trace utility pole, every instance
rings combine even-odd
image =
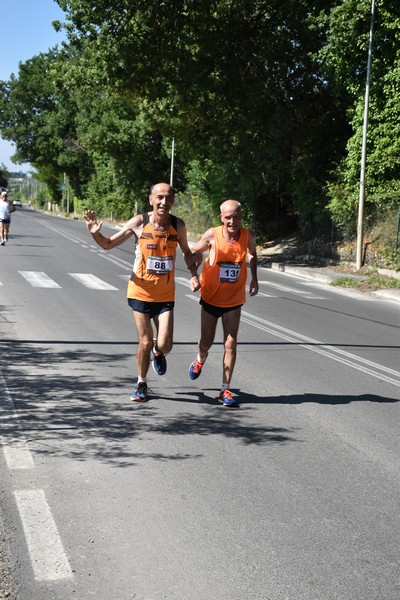
[[[172,140],[171,157],[170,177],[170,186],[173,187],[173,179],[174,161],[175,141],[173,136]]]
[[[370,87],[370,78],[372,54],[375,11],[375,0],[372,0],[371,7],[371,19],[369,45],[367,68],[366,89],[365,95],[364,114],[361,163],[360,178],[359,205],[358,217],[357,234],[356,268],[357,270],[361,269],[363,261],[363,226],[364,214],[365,192],[366,151],[367,143],[368,115]]]

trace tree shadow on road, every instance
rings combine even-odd
[[[189,445],[184,438],[191,435],[226,437],[240,444],[264,446],[297,442],[295,431],[286,427],[264,425],[250,415],[222,409],[203,391],[172,389],[168,398],[156,392],[150,402],[139,405],[130,401],[129,394],[132,388],[131,366],[133,358],[132,342],[91,342],[25,343],[3,340],[0,344],[0,351],[7,359],[1,368],[0,387],[0,423],[4,443],[18,445],[26,439],[35,456],[41,455],[65,457],[78,461],[98,460],[120,469],[140,464],[143,460],[176,461],[200,458],[201,454],[187,452]],[[170,437],[179,438],[178,452],[171,452]],[[183,401],[192,409],[181,411]]]

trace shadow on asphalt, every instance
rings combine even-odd
[[[143,460],[170,461],[197,459],[202,455],[186,452],[184,437],[188,435],[217,436],[230,439],[242,445],[270,446],[305,442],[298,437],[298,430],[289,427],[266,425],[255,408],[264,404],[296,405],[309,402],[328,405],[349,404],[355,402],[393,403],[397,400],[370,394],[359,395],[299,394],[284,396],[258,397],[233,388],[233,393],[239,393],[241,404],[239,409],[227,409],[218,404],[216,397],[218,390],[178,386],[167,388],[167,394],[154,389],[152,401],[139,405],[131,402],[128,395],[131,389],[132,342],[120,342],[121,347],[126,345],[126,352],[115,352],[115,343],[106,341],[101,344],[88,342],[31,343],[3,339],[0,343],[0,351],[3,358],[1,369],[7,388],[3,387],[0,402],[0,426],[5,443],[20,443],[22,439],[27,440],[35,456],[64,456],[76,461],[99,460],[119,469],[142,464]],[[171,444],[164,436],[177,437],[178,452],[171,452]],[[122,362],[126,365],[127,377],[115,376],[115,366],[123,373]],[[153,442],[155,435],[159,446],[156,452],[146,451]]]

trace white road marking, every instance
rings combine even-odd
[[[270,294],[262,292],[259,291],[257,295],[258,298],[258,296],[274,298],[277,297],[276,295],[272,294]]]
[[[330,293],[347,296],[357,300],[366,302],[377,301],[374,297],[364,293],[355,291],[348,288],[343,288],[326,284],[314,282],[304,281],[299,281],[300,284],[307,287],[312,287],[324,290],[328,288]]]
[[[301,290],[280,284],[273,283],[269,281],[259,281],[260,284],[265,284],[272,287],[276,288],[282,291],[286,291],[299,294],[309,294],[309,292]]]
[[[42,220],[41,222],[44,226],[54,231],[73,242],[80,244],[83,248],[96,253],[104,258],[110,262],[122,268],[132,270],[132,265],[131,263],[112,255],[109,255],[107,251],[95,244],[91,244],[87,240],[83,240],[70,234],[68,234],[57,228],[52,226]]]
[[[314,352],[363,372],[400,388],[400,372],[368,360],[338,348],[325,344],[318,340],[313,339],[288,329],[246,312],[242,310],[242,320],[251,325],[264,331],[293,343],[301,343],[301,348]],[[383,374],[384,373],[394,376],[394,378]],[[308,345],[303,343],[308,341]]]
[[[53,227],[46,222],[44,221],[39,221],[41,224],[60,235],[73,242],[76,243],[82,244],[83,243],[80,239],[73,236],[55,227]]]
[[[102,290],[117,290],[119,289],[93,275],[91,274],[73,273],[69,273],[69,275],[81,283],[86,287],[91,289]]]
[[[107,251],[102,251],[98,251],[99,256],[100,256],[106,260],[124,269],[131,271],[132,269],[132,263],[129,262],[112,255],[107,255],[105,252]]]
[[[15,491],[14,494],[22,523],[34,573],[35,579],[42,581],[54,581],[62,579],[71,579],[73,575],[72,570],[65,552],[54,520],[43,490],[25,490]]]
[[[28,283],[34,287],[47,288],[60,288],[62,287],[49,277],[43,272],[27,271],[17,271],[24,277]]]
[[[346,351],[324,343],[268,321],[242,310],[242,314],[241,321],[286,341],[293,344],[297,344],[303,349],[319,354],[376,378],[400,388],[400,372],[385,366],[355,355]],[[187,297],[194,300],[198,300],[198,298],[188,295]]]
[[[31,469],[35,467],[33,458],[21,429],[12,399],[4,379],[0,371],[0,419],[1,429],[0,439],[2,442],[5,459],[9,469]]]
[[[190,280],[186,278],[182,277],[175,277],[175,282],[190,288]]]
[[[275,288],[281,291],[305,296],[309,299],[320,300],[324,300],[328,298],[317,296],[308,291],[302,290],[297,289],[299,288],[291,288],[293,287],[283,285],[261,280],[258,284],[264,284],[271,287]]]
[[[60,537],[43,490],[14,490],[14,495],[24,531],[32,566],[36,580],[55,581],[62,579],[71,579],[73,575],[68,559],[64,551]],[[33,459],[24,436],[21,430],[12,398],[3,376],[0,371],[0,408],[1,438],[8,469],[26,469],[35,467]]]
[[[8,443],[3,445],[3,449],[7,465],[10,470],[22,470],[31,469],[35,467],[32,456],[26,441],[24,438],[20,439],[17,436],[11,439],[8,439]]]

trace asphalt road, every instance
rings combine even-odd
[[[11,558],[14,588],[20,600],[245,600],[397,600],[399,596],[399,487],[400,313],[398,304],[260,268],[260,294],[243,307],[238,358],[232,387],[242,403],[238,410],[223,409],[215,400],[221,381],[222,344],[220,331],[200,378],[192,383],[187,370],[196,353],[200,317],[198,299],[188,288],[188,272],[178,258],[174,345],[165,377],[150,373],[151,402],[134,406],[129,397],[135,381],[136,335],[124,294],[133,256],[130,244],[106,253],[94,244],[81,222],[58,218],[23,209],[14,214],[9,245],[0,248],[0,421],[3,450],[0,454],[0,507]]]

